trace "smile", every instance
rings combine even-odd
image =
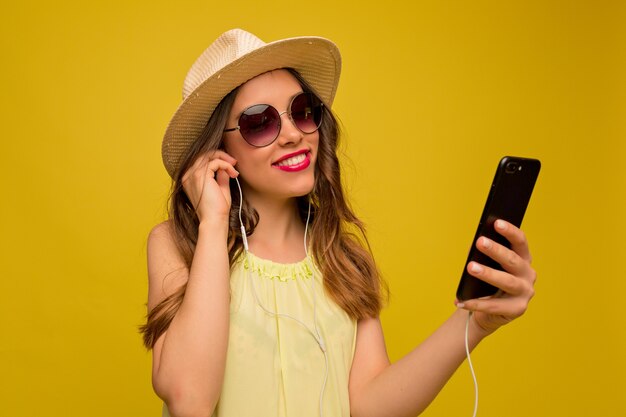
[[[291,172],[295,172],[303,170],[309,167],[311,161],[309,152],[303,152],[292,156],[287,156],[286,158],[279,161],[273,164],[273,166],[284,171]]]

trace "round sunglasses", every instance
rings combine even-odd
[[[275,141],[279,135],[281,128],[281,116],[286,113],[296,128],[303,133],[307,134],[312,133],[319,129],[322,120],[323,108],[323,102],[312,93],[303,92],[294,96],[291,101],[287,110],[281,113],[271,105],[265,104],[256,104],[245,109],[240,115],[237,127],[224,129],[224,132],[239,130],[244,140],[251,145],[257,147],[264,147],[269,145]]]

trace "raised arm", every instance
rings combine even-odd
[[[501,289],[501,294],[488,299],[470,300],[462,304],[457,304],[460,308],[424,342],[396,363],[389,364],[379,318],[364,319],[358,323],[355,355],[350,376],[350,392],[351,412],[353,417],[383,416],[388,417],[414,416],[420,414],[432,401],[465,358],[464,333],[469,310],[475,312],[470,320],[469,339],[470,349],[474,348],[482,339],[504,324],[509,322],[524,313],[534,293],[535,272],[530,265],[531,258],[524,233],[509,223],[497,221],[496,229],[511,242],[511,250],[483,237],[476,243],[479,249],[502,265],[505,271],[497,271],[471,262],[467,269],[472,275],[490,283]]]
[[[165,401],[172,417],[201,416],[210,416],[219,398],[223,380],[228,339],[229,319],[229,266],[227,238],[230,197],[228,185],[229,178],[238,175],[233,166],[235,160],[223,152],[219,153],[199,159],[184,179],[185,190],[196,209],[200,222],[198,238],[191,267],[187,268],[175,244],[171,224],[164,223],[154,228],[148,239],[149,310],[186,283],[187,287],[183,300],[167,331],[160,336],[153,347],[153,368],[152,375],[154,391]]]

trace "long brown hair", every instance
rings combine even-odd
[[[378,315],[386,298],[387,290],[373,259],[367,239],[364,225],[353,212],[344,195],[340,174],[340,167],[337,151],[340,132],[338,122],[330,109],[324,105],[322,123],[318,132],[320,136],[313,191],[307,196],[297,197],[297,204],[302,220],[306,219],[309,200],[311,204],[310,238],[313,257],[322,274],[325,289],[332,299],[354,320]],[[201,155],[221,148],[223,131],[238,90],[237,87],[227,95],[216,108],[199,137],[190,148],[174,178],[169,204],[169,214],[177,246],[188,268],[190,269],[198,236],[199,222],[192,205],[182,187],[182,176]],[[146,324],[140,327],[146,347],[151,348],[162,333],[166,331],[184,298],[186,283],[163,300],[149,312]],[[231,182],[231,193],[232,199],[228,237],[230,265],[236,262],[243,248],[237,211],[240,203],[236,185]],[[252,234],[259,219],[258,213],[248,205],[244,197],[242,218],[248,235]],[[315,93],[311,87],[295,70],[287,69],[298,81],[305,92]]]

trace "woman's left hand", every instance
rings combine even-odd
[[[473,312],[473,317],[476,325],[488,334],[494,331],[501,326],[524,314],[531,299],[534,295],[534,284],[536,280],[536,272],[531,266],[531,257],[525,234],[518,228],[504,220],[496,220],[495,225],[495,230],[506,238],[511,243],[511,250],[483,236],[477,240],[477,248],[482,252],[500,264],[505,271],[496,270],[474,262],[470,262],[467,267],[468,272],[473,276],[495,286],[501,290],[491,297],[469,300],[462,303],[457,302],[457,306]]]

